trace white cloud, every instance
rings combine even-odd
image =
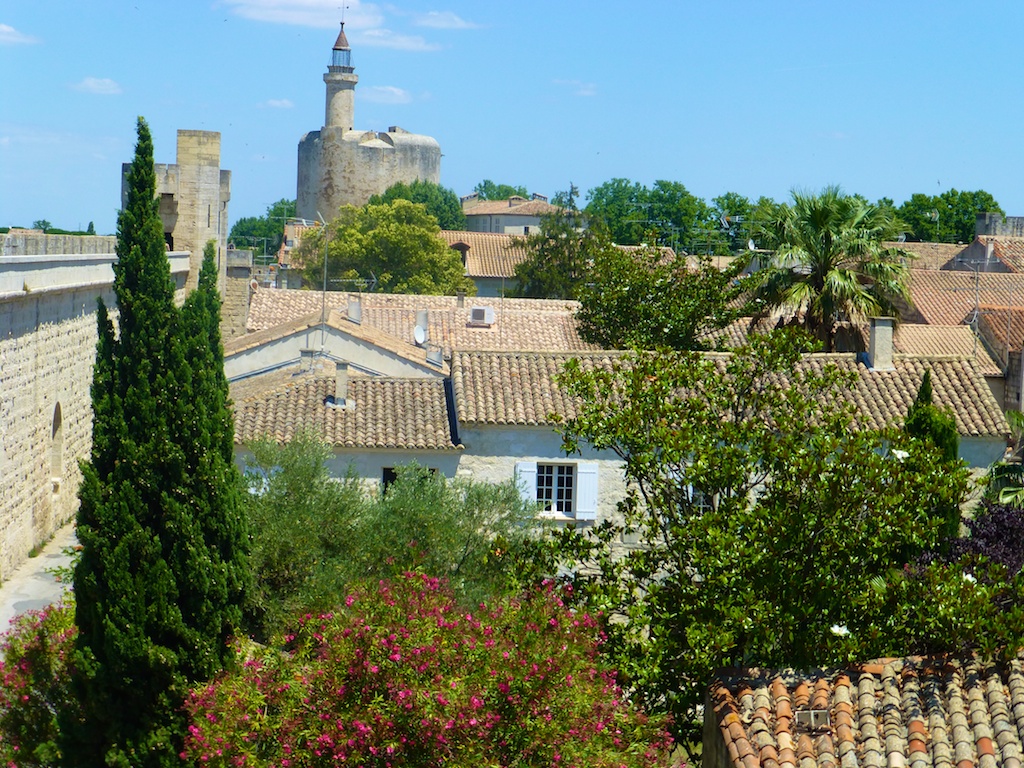
[[[39,42],[36,38],[19,32],[13,27],[9,25],[0,23],[0,45],[30,44]]]
[[[399,34],[384,28],[375,28],[364,31],[355,38],[360,43],[371,46],[389,48],[398,50],[422,52],[439,50],[440,46],[429,43],[421,36]]]
[[[422,36],[399,33],[385,27],[385,14],[377,5],[356,0],[220,0],[238,16],[255,21],[319,28],[337,28],[342,16],[341,3],[345,3],[344,19],[346,32],[352,46],[363,45],[408,51],[423,52],[439,50],[441,46],[427,42]],[[415,24],[436,29],[470,28],[475,27],[452,12],[433,12],[417,15]],[[409,16],[389,6],[388,11],[395,16]]]
[[[122,93],[121,86],[114,80],[107,78],[86,77],[80,82],[71,86],[76,90],[97,95],[117,95]]]
[[[392,86],[376,86],[360,89],[359,99],[381,104],[404,104],[409,103],[413,100],[411,95],[407,90]]]
[[[577,80],[567,80],[557,79],[552,81],[557,85],[568,87],[573,90],[574,95],[586,97],[595,96],[597,92],[596,84]]]
[[[479,26],[463,19],[453,12],[449,11],[432,11],[425,14],[421,14],[417,16],[414,23],[418,26],[436,29],[474,29]]]
[[[344,16],[347,30],[379,27],[383,22],[383,16],[375,4],[363,4],[357,0],[221,0],[224,4],[232,8],[235,14],[251,20],[317,28],[337,28],[342,16],[341,5],[345,5]]]
[[[294,107],[294,103],[289,99],[268,99],[259,106],[276,109],[290,109]]]

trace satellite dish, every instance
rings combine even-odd
[[[254,279],[252,279],[250,283],[250,287],[252,291],[257,291],[259,286],[259,284],[258,280]]]
[[[414,329],[414,338],[415,342],[418,346],[422,346],[425,344],[427,337],[427,333],[425,328],[417,324]]]
[[[754,239],[748,239],[748,245],[747,243],[748,250],[752,251],[756,250],[756,246],[753,240]]]

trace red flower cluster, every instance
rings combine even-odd
[[[598,662],[599,629],[594,617],[569,611],[551,587],[517,600],[506,599],[471,614],[460,611],[440,580],[409,573],[402,580],[349,596],[337,614],[306,618],[282,651],[265,649],[241,669],[193,692],[187,704],[192,720],[184,757],[213,766],[279,766],[286,768],[327,765],[392,766],[486,765],[631,766],[666,765],[670,742],[662,724],[651,721],[624,701],[611,671]]]

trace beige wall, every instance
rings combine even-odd
[[[92,249],[92,243],[63,243],[54,237],[36,242],[33,249],[47,251],[49,255],[0,256],[0,579],[6,579],[34,548],[49,539],[57,529],[74,517],[78,507],[79,460],[88,458],[91,442],[91,384],[97,337],[96,300],[102,297],[117,322],[112,269],[114,253],[56,254],[54,248]],[[182,301],[190,254],[169,254],[178,303]]]

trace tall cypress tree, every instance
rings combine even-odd
[[[229,660],[228,637],[238,623],[246,584],[245,539],[238,508],[239,479],[231,459],[233,437],[217,322],[219,302],[211,252],[205,262],[200,286],[182,310],[177,309],[157,206],[152,143],[147,124],[140,117],[135,157],[127,175],[128,196],[119,217],[114,289],[119,311],[118,334],[102,301],[98,313],[99,338],[92,393],[94,414],[91,460],[84,462],[77,527],[82,553],[74,573],[78,634],[74,685],[83,705],[84,721],[64,728],[63,763],[78,766],[152,766],[176,764],[185,723],[179,706],[190,683],[210,677]]]

